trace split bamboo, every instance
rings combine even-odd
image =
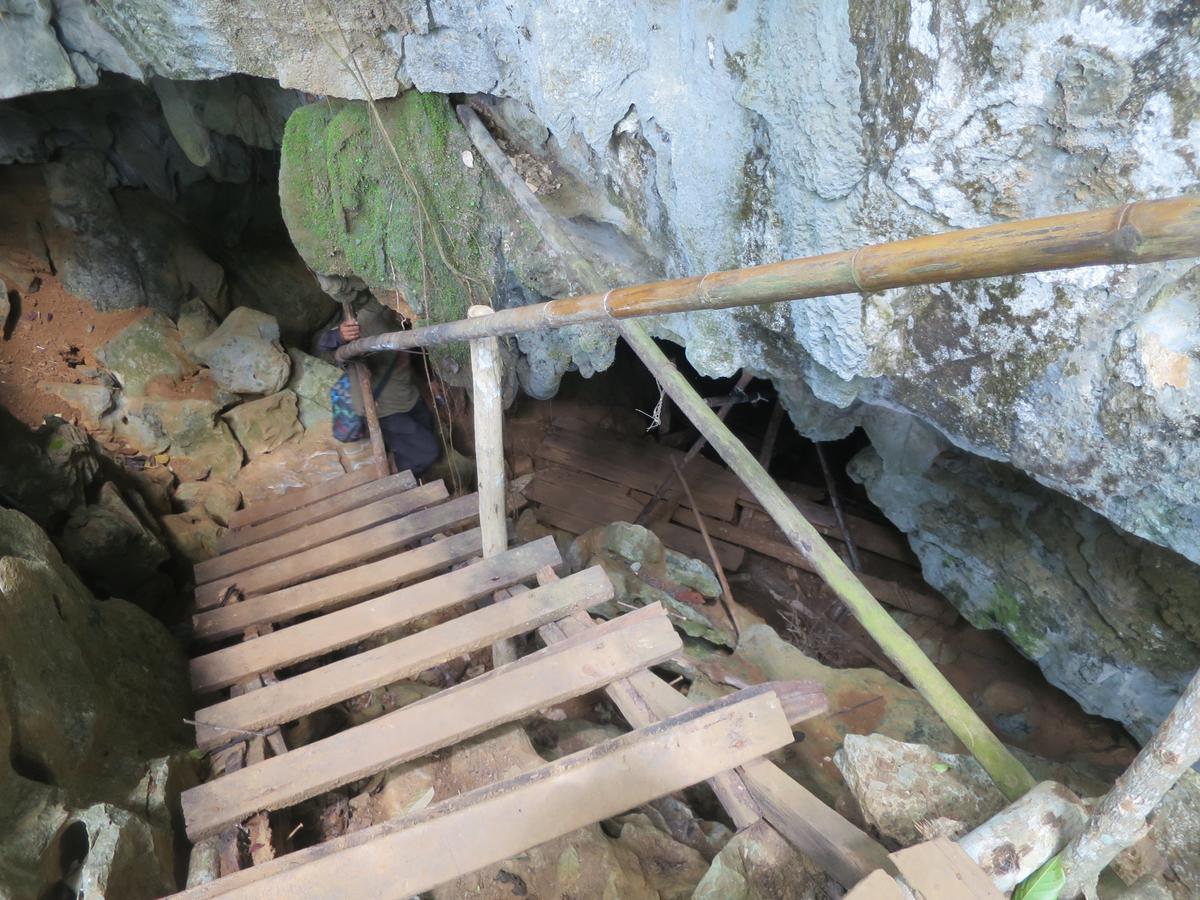
[[[372,352],[412,348],[595,321],[769,303],[1084,266],[1145,263],[1200,255],[1200,198],[1185,196],[1168,199],[1140,201],[1103,209],[1018,221],[863,247],[857,249],[699,276],[649,283],[497,311],[493,316],[447,323],[360,339],[339,349],[337,356],[342,362]]]

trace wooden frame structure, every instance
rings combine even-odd
[[[1015,800],[1035,782],[666,358],[633,317],[1112,262],[1144,262],[1200,254],[1200,200],[1178,198],[907,241],[742,270],[602,292],[501,312],[475,307],[467,320],[355,341],[338,351],[343,362],[368,353],[469,339],[472,353],[479,494],[451,499],[441,482],[418,486],[408,473],[388,475],[377,457],[371,478],[359,473],[270,501],[235,517],[215,559],[197,566],[196,638],[204,643],[242,641],[205,650],[191,664],[192,685],[201,696],[230,691],[197,712],[197,745],[215,753],[216,779],[184,793],[183,808],[189,837],[219,842],[223,878],[188,889],[187,897],[346,894],[409,896],[684,786],[707,780],[738,829],[764,820],[848,889],[876,873],[901,874],[904,864],[762,757],[791,741],[790,724],[823,711],[823,697],[807,685],[762,685],[698,707],[649,670],[682,647],[663,609],[654,605],[598,625],[586,610],[613,597],[612,585],[598,567],[557,579],[558,551],[549,539],[508,549],[498,335],[609,318],[677,405],[751,491],[810,569],[819,574],[982,764],[1006,795]],[[268,813],[440,749],[558,702],[602,688],[635,731],[562,760],[336,840],[244,868],[238,829],[270,834]],[[289,749],[279,728],[287,722],[486,647],[492,647],[492,670],[405,708],[298,749]],[[459,113],[481,154],[558,253],[574,251],[468,109]],[[544,648],[518,659],[512,637],[537,633]],[[576,260],[583,283],[595,282],[589,266]]]

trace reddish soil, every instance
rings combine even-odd
[[[0,278],[6,283],[12,305],[0,343],[0,403],[26,424],[38,426],[46,415],[58,414],[70,420],[74,415],[62,400],[42,392],[37,386],[40,381],[83,383],[93,383],[97,380],[86,375],[84,370],[97,365],[93,350],[121,329],[149,312],[146,308],[99,313],[86,301],[65,291],[51,270],[36,228],[29,226],[29,218],[48,219],[45,192],[36,168],[10,165],[0,177],[0,194],[5,195],[5,213],[0,219]]]

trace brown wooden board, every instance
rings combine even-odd
[[[218,551],[222,553],[282,534],[293,529],[370,503],[389,495],[414,488],[418,485],[411,472],[405,471],[385,478],[367,482],[258,524],[227,530],[219,537],[217,543]]]
[[[1003,900],[1005,895],[999,891],[988,877],[960,846],[945,838],[940,838],[894,852],[891,857],[906,882],[922,900]]]
[[[894,582],[863,573],[856,573],[858,578],[879,601],[893,607],[948,623],[956,620],[957,612],[947,601],[935,595],[922,593]],[[812,572],[813,566],[790,544],[772,540],[750,529],[706,518],[705,523],[712,536],[772,558],[802,570]],[[677,513],[675,519],[684,521],[693,514],[689,512]]]
[[[447,499],[449,495],[443,483],[439,480],[392,495],[336,515],[314,518],[307,524],[271,538],[230,551],[220,556],[200,562],[194,566],[195,583],[202,584],[325,544],[337,539],[398,518]]]
[[[225,590],[234,584],[248,597],[280,589],[381,558],[424,537],[474,521],[478,514],[477,497],[473,494],[452,500],[309,550],[244,571],[234,576],[209,583],[196,589],[196,607],[201,610],[217,607]]]
[[[374,480],[377,474],[371,467],[364,467],[342,476],[305,487],[290,490],[281,495],[256,502],[251,506],[234,512],[229,519],[229,528],[236,529],[259,523]]]
[[[358,831],[193,889],[181,896],[196,898],[220,896],[261,897],[409,897],[591,823],[600,821],[695,783],[790,742],[792,735],[773,692],[750,689],[577,753],[508,780],[459,795],[427,809]]]
[[[481,550],[479,529],[472,529],[353,569],[250,598],[238,603],[201,612],[193,616],[193,637],[206,642],[239,634],[249,626],[286,621],[308,613],[333,609],[367,598],[427,576],[478,555]]]
[[[335,612],[331,612],[244,642],[199,656],[190,662],[189,669],[193,692],[201,694],[221,689],[260,672],[278,669],[345,647],[412,622],[431,613],[459,606],[534,576],[540,567],[558,565],[562,560],[554,540],[548,536],[473,564]]]
[[[608,440],[600,437],[585,437],[567,432],[553,432],[544,439],[538,450],[538,458],[570,468],[581,470],[609,481],[649,493],[653,493],[667,475],[673,474],[670,462],[671,454],[681,460],[684,454],[652,443],[636,444]],[[704,514],[731,521],[735,518],[738,492],[737,481],[721,470],[723,477],[719,479],[707,477],[701,480],[695,494]]]
[[[616,521],[632,521],[640,510],[640,504],[615,492],[607,496],[592,492],[581,486],[556,482],[539,470],[525,490],[526,497],[544,506],[538,517],[548,524],[578,533]],[[670,523],[651,523],[649,527],[671,549],[703,560],[707,559],[707,549],[699,533]],[[726,542],[715,539],[714,544],[723,567],[730,571],[736,571],[744,560],[744,550]],[[558,473],[570,473],[559,468]]]
[[[547,618],[529,624],[536,610],[522,600],[527,594],[521,594],[418,633],[300,674],[243,697],[232,698],[198,711],[197,744],[203,750],[221,744],[228,733],[207,725],[252,730],[290,721],[302,715],[390,683],[413,676],[448,659],[490,644],[497,639],[523,633],[557,616],[557,612],[546,613]]]
[[[592,634],[589,641],[566,650],[549,648],[497,669],[494,679],[468,681],[375,720],[290,752],[285,756],[243,770],[235,777],[220,778],[182,793],[182,805],[189,837],[196,841],[257,811],[282,808],[355,780],[417,758],[568,699],[588,693],[641,668],[663,662],[682,647],[669,619],[662,613],[652,619],[623,622],[620,616],[605,633]],[[565,602],[570,601],[570,591],[557,590]],[[589,602],[604,602],[600,596]]]

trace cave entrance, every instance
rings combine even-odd
[[[695,371],[678,345],[660,341],[659,345],[714,408],[733,398],[726,422],[834,548],[1005,742],[1054,761],[1084,760],[1099,767],[1124,767],[1137,749],[1120,725],[1086,713],[995,631],[977,629],[958,615],[953,605],[922,577],[920,562],[905,537],[870,500],[865,489],[847,474],[848,463],[871,444],[861,428],[839,440],[817,443],[801,435],[778,409],[778,395],[770,380],[753,378],[739,390],[739,375],[712,379]],[[569,372],[553,400],[517,399],[505,423],[506,451],[515,486],[528,503],[517,519],[519,541],[554,533],[568,559],[579,536],[614,522],[641,522],[666,548],[714,567],[694,510],[674,476],[671,460],[681,462],[700,434],[660,391],[652,375],[621,341],[612,367],[587,379]],[[774,523],[711,448],[704,446],[683,472],[732,592],[732,614],[683,584],[668,581],[654,586],[695,609],[675,604],[676,623],[695,617],[695,627],[685,629],[695,643],[732,647],[747,628],[763,621],[819,663],[839,669],[877,668],[900,682],[904,679],[824,582],[811,572]],[[871,731],[885,698],[867,691],[835,712],[849,731]],[[628,528],[620,536],[583,538],[590,553],[598,540],[630,545]],[[661,500],[646,516],[646,508],[662,487]]]

